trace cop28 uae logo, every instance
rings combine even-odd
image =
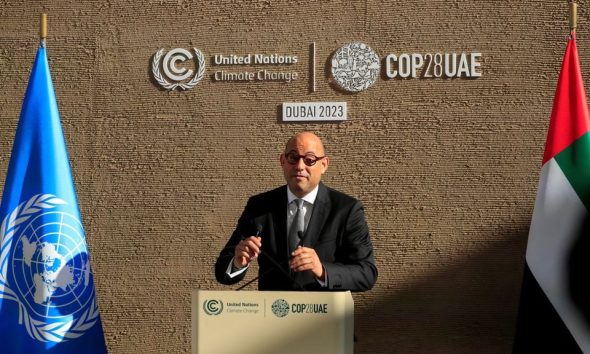
[[[205,61],[203,53],[198,48],[193,48],[193,53],[183,48],[176,48],[172,49],[165,54],[163,58],[164,49],[162,48],[155,53],[152,60],[152,70],[153,76],[160,86],[168,90],[174,90],[178,88],[184,90],[192,89],[203,78],[205,70]],[[190,69],[177,65],[177,63],[191,60],[195,58],[195,70]],[[164,70],[164,74],[161,73],[160,68]],[[188,81],[185,81],[189,78],[192,78]]]
[[[351,43],[343,46],[336,51],[332,58],[332,62],[331,69],[333,77],[338,85],[343,89],[350,92],[359,92],[367,89],[375,83],[379,75],[380,69],[380,61],[376,52],[364,43]]]
[[[288,302],[283,299],[276,299],[271,306],[271,309],[274,315],[278,317],[285,317],[289,312],[289,306]]]
[[[12,300],[18,304],[19,314],[19,323],[25,327],[30,337],[40,342],[60,342],[80,337],[98,321],[99,316],[86,244],[81,223],[77,217],[63,211],[62,206],[68,203],[52,194],[34,195],[3,218],[0,230],[0,299]]]

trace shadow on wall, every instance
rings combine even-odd
[[[405,289],[393,292],[363,311],[357,311],[355,325],[358,341],[355,346],[355,353],[446,354],[505,354],[511,352],[518,307],[529,223],[525,225],[509,225],[500,229],[490,238],[501,241],[490,242],[488,247],[459,260],[444,270],[425,276]]]

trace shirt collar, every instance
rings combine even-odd
[[[319,183],[313,190],[300,199],[302,199],[308,203],[313,205],[317,196],[319,189]],[[292,193],[288,186],[287,185],[288,203],[289,205],[294,200],[299,198],[296,195]]]

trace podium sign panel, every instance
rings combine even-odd
[[[354,306],[351,292],[288,292],[266,291],[217,291],[195,290],[192,294],[192,354],[308,354],[312,353],[333,354],[353,354]]]

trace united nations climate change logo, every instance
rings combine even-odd
[[[19,312],[28,333],[34,339],[44,342],[57,342],[80,337],[97,322],[99,313],[95,295],[87,248],[81,223],[76,216],[60,210],[60,206],[67,204],[64,200],[50,194],[35,196],[20,205],[4,218],[0,231],[0,297],[16,301],[19,306]]]
[[[220,300],[212,299],[210,300],[205,300],[203,303],[203,309],[207,315],[219,315],[223,310],[223,302]]]
[[[333,77],[338,85],[343,89],[350,92],[359,92],[367,89],[375,83],[379,75],[380,69],[380,61],[376,52],[364,43],[351,43],[343,46],[336,51],[332,58],[332,64],[331,69]]]
[[[289,312],[289,306],[288,302],[283,299],[278,299],[273,302],[271,309],[274,315],[281,318],[281,317],[285,317]]]
[[[153,76],[160,86],[168,90],[174,90],[177,88],[184,90],[192,89],[203,78],[205,70],[205,61],[203,53],[198,48],[193,48],[194,55],[189,51],[183,48],[176,48],[172,49],[161,59],[165,49],[161,48],[154,54],[152,62],[152,70]],[[195,57],[195,70],[177,66],[177,62],[183,62],[194,59]],[[163,76],[160,70],[160,62],[164,72]],[[185,82],[191,75],[192,77],[189,81]]]

